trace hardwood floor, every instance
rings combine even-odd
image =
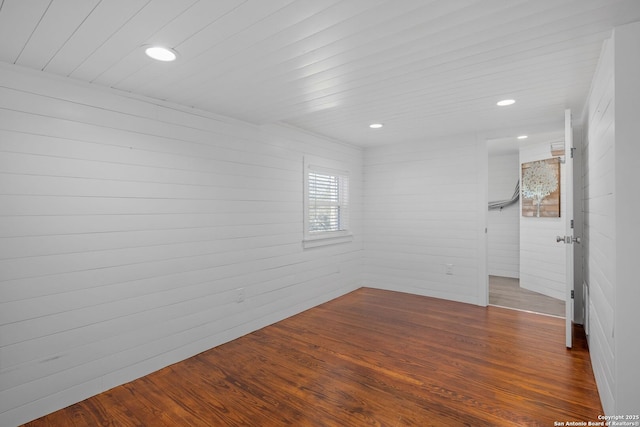
[[[583,334],[577,333],[574,350],[566,350],[564,342],[564,321],[558,318],[493,307],[481,307],[400,293],[364,288],[132,382],[118,387],[32,422],[27,426],[271,426],[358,426],[367,425],[390,426],[553,426],[555,421],[596,421],[602,411]]]
[[[565,317],[565,302],[561,300],[519,287],[519,279],[495,276],[489,276],[489,303],[493,305],[551,315]]]

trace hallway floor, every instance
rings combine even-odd
[[[565,303],[564,301],[524,289],[519,287],[519,279],[495,276],[489,276],[489,304],[504,307],[545,314],[561,317],[565,318]]]

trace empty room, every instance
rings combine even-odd
[[[640,156],[640,0],[0,0],[0,426],[499,426],[640,425],[640,287],[637,275],[640,201],[636,163]]]

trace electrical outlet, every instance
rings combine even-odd
[[[448,275],[453,275],[453,269],[454,265],[452,264],[445,264],[445,274]]]
[[[244,288],[238,288],[236,291],[236,302],[239,303],[243,302],[245,297]]]

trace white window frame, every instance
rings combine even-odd
[[[351,242],[353,237],[348,220],[350,208],[349,192],[348,187],[350,176],[349,171],[339,162],[308,156],[304,156],[304,195],[303,202],[304,218],[303,225],[304,229],[303,248],[309,248]],[[309,186],[309,174],[314,172],[320,174],[335,176],[342,181],[347,180],[339,185],[344,192],[339,193],[339,205],[343,211],[344,217],[341,219],[346,223],[344,229],[335,231],[310,231],[310,213],[311,204]]]

